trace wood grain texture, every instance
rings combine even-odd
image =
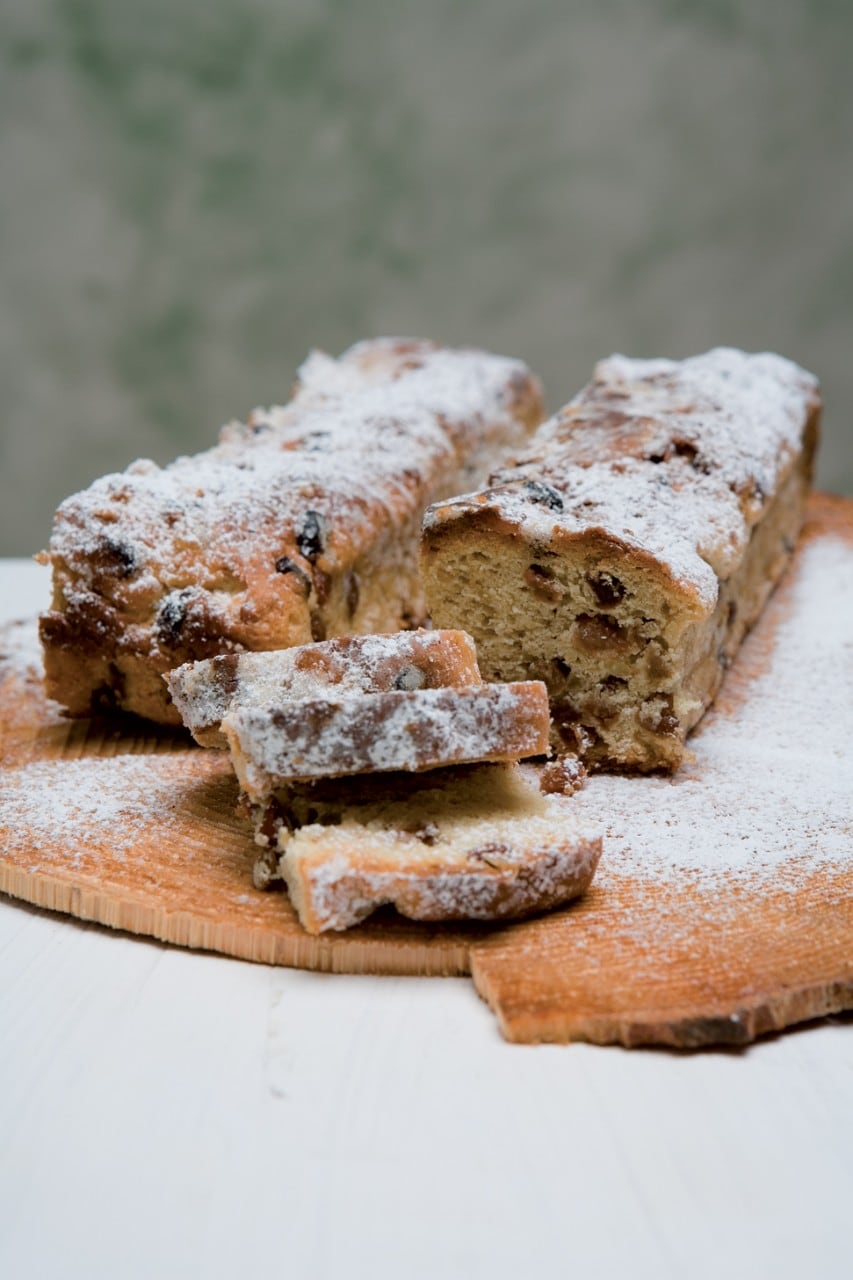
[[[346,933],[313,937],[303,930],[284,892],[260,892],[252,886],[251,869],[256,847],[234,812],[238,789],[226,753],[198,749],[182,733],[128,718],[119,725],[88,720],[68,721],[44,697],[38,673],[16,664],[0,672],[0,757],[4,791],[37,781],[50,787],[50,776],[32,769],[53,763],[69,777],[69,766],[86,759],[86,790],[114,791],[128,782],[127,757],[136,757],[153,790],[177,783],[181,794],[176,807],[142,822],[133,813],[132,841],[112,830],[109,817],[89,827],[82,838],[46,840],[10,825],[0,826],[0,890],[32,904],[159,940],[271,964],[334,972],[451,975],[467,974],[469,941],[483,935],[483,926],[416,925],[389,911]]]
[[[795,893],[784,889],[763,892],[759,900],[741,888],[722,893],[710,904],[705,894],[694,898],[685,886],[648,887],[625,881],[592,890],[578,906],[552,918],[518,925],[473,948],[472,971],[477,988],[497,1014],[503,1034],[512,1041],[619,1043],[625,1046],[664,1045],[680,1048],[746,1044],[760,1035],[853,1006],[853,869],[830,876],[824,871],[796,884]]]
[[[150,820],[134,811],[130,837],[119,829],[121,813],[86,827],[86,839],[46,840],[37,822],[29,829],[10,822],[0,829],[0,890],[37,905],[157,939],[266,963],[340,972],[416,974],[473,974],[477,988],[496,1013],[508,1040],[672,1045],[681,1048],[746,1043],[755,1036],[853,1005],[853,857],[819,866],[798,859],[796,849],[774,877],[750,886],[739,877],[710,891],[695,877],[651,883],[613,866],[582,901],[562,911],[501,929],[418,925],[386,912],[342,935],[312,938],[301,929],[284,893],[259,893],[251,884],[252,843],[233,814],[235,786],[226,757],[194,747],[180,734],[135,722],[67,721],[43,696],[37,667],[3,651],[25,650],[23,625],[13,623],[0,640],[0,757],[4,794],[33,780],[68,779],[75,762],[86,761],[86,777],[107,795],[141,776],[166,799]],[[749,640],[722,691],[715,714],[737,716],[772,656],[777,628],[789,610],[801,559]],[[818,497],[812,502],[808,541],[844,537],[850,544],[850,574],[837,590],[853,593],[853,502]]]
[[[831,669],[833,711],[848,727],[846,759],[850,770],[850,804],[839,822],[850,856],[822,862],[792,846],[771,875],[712,875],[708,869],[655,881],[631,868],[629,858],[609,866],[607,839],[601,866],[606,869],[583,900],[560,913],[513,926],[473,946],[472,972],[477,988],[497,1014],[504,1035],[514,1041],[581,1041],[690,1048],[712,1045],[742,1045],[763,1034],[853,1006],[853,636],[832,637],[849,660],[845,670]],[[836,626],[849,625],[853,595],[853,502],[821,496],[812,499],[809,524],[796,563],[743,648],[696,740],[693,778],[706,792],[708,830],[721,822],[711,793],[717,782],[713,760],[704,758],[702,739],[717,719],[740,724],[772,661],[779,629],[797,607],[794,596],[805,572],[804,548],[821,555],[828,539],[848,545],[827,606]],[[748,836],[747,804],[768,785],[764,772],[782,764],[768,743],[766,763],[747,736],[733,733],[729,740],[743,777],[738,797],[744,805],[743,830]],[[816,776],[830,751],[817,725],[789,717],[790,742],[806,742]],[[778,720],[785,727],[793,690],[780,685],[769,690]],[[630,796],[642,797],[653,782],[626,779],[628,802],[619,830],[631,833]],[[818,841],[829,834],[830,814],[811,814]],[[693,837],[688,822],[676,837],[686,846]],[[783,849],[786,837],[780,812],[775,833]],[[673,810],[664,821],[679,824],[677,786]],[[820,653],[814,652],[814,671],[820,672]]]

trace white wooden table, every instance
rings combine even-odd
[[[853,1276],[853,1020],[845,1018],[795,1031],[746,1050],[688,1055],[584,1046],[522,1048],[501,1042],[494,1019],[467,980],[345,977],[268,968],[125,937],[0,899],[0,1276],[3,1280],[276,1275],[321,1280],[555,1276],[840,1278]],[[47,600],[46,572],[21,560],[0,562],[0,619],[32,613]]]

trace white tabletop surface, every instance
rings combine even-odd
[[[172,948],[50,915],[0,896],[0,1276],[13,1280],[47,1277],[235,1277],[267,1274],[319,1280],[558,1276],[846,1278],[853,1275],[853,1022],[847,1016],[734,1050],[690,1055],[581,1045],[521,1047],[502,1042],[494,1019],[467,979],[368,978],[301,973]],[[23,561],[0,561],[0,619],[33,613],[47,600],[47,572]]]

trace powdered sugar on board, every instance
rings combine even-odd
[[[853,544],[827,534],[804,545],[756,630],[750,635],[715,704],[689,742],[696,757],[672,778],[593,775],[579,794],[557,802],[607,834],[597,883],[623,877],[675,882],[685,876],[712,889],[723,879],[777,879],[780,870],[810,872],[821,865],[853,859]],[[17,849],[62,831],[71,857],[89,841],[126,850],[139,823],[167,825],[208,752],[177,755],[37,761],[4,772],[0,786],[0,823]],[[33,623],[14,623],[4,629],[0,643],[0,687],[14,673],[33,681],[40,661]],[[785,881],[795,887],[798,877],[788,874]]]
[[[42,652],[39,640],[37,617],[7,622],[0,630],[0,762],[5,758],[7,741],[18,733],[28,734],[37,719],[40,731],[45,731],[49,725],[55,728],[69,724],[63,718],[59,705],[45,696]]]
[[[606,834],[598,884],[627,877],[658,882],[687,877],[712,891],[723,881],[769,879],[796,892],[800,880],[824,864],[853,861],[853,546],[839,538],[829,537],[804,545],[795,571],[773,598],[760,628],[750,636],[715,705],[690,743],[696,758],[671,778],[594,775],[570,804],[593,822],[600,822]],[[762,658],[765,633],[774,636],[765,669],[740,688],[744,673]]]
[[[186,817],[188,793],[199,775],[185,755],[155,757],[130,755],[111,758],[94,757],[36,761],[4,772],[0,788],[0,827],[4,832],[4,850],[12,855],[26,851],[30,856],[30,870],[39,870],[44,851],[46,866],[55,864],[58,852],[73,867],[108,857],[122,861],[135,850],[140,838],[156,828],[165,841]]]

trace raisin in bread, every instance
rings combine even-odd
[[[74,715],[115,708],[167,723],[180,722],[161,675],[186,662],[225,653],[283,648],[341,634],[391,631],[417,624],[426,611],[418,570],[418,542],[422,512],[430,502],[477,484],[510,448],[519,446],[542,415],[538,382],[521,362],[471,350],[451,350],[420,341],[383,339],[357,344],[337,360],[316,352],[304,363],[290,404],[253,413],[247,422],[226,426],[216,447],[163,468],[142,460],[61,503],[46,558],[53,567],[53,605],[40,619],[48,692]]]
[[[183,721],[201,746],[227,748],[227,740],[219,725],[231,707],[269,706],[287,702],[350,694],[454,686],[472,686],[481,682],[473,640],[462,631],[421,631],[383,635],[351,636],[275,651],[222,655],[182,665],[166,677],[169,693]]]
[[[556,745],[576,750],[593,766],[645,770],[677,768],[685,753],[685,738],[714,697],[726,670],[789,560],[801,527],[817,437],[821,402],[817,382],[810,374],[780,356],[719,349],[681,362],[613,357],[598,364],[592,383],[535,434],[525,452],[490,476],[488,488],[433,506],[425,518],[422,566],[431,615],[439,627],[463,625],[475,638],[481,671],[487,680],[543,679],[550,690]]]

